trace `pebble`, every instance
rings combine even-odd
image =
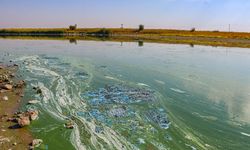
[[[22,117],[18,119],[18,124],[22,127],[30,125],[30,121],[29,117]]]
[[[15,77],[15,74],[13,73],[11,74],[10,75],[11,78]]]
[[[66,123],[65,126],[67,129],[73,129],[74,127],[74,123],[71,121],[70,121]]]
[[[9,100],[7,96],[3,96],[2,99],[2,100],[7,101]]]
[[[43,143],[43,140],[41,139],[34,139],[31,144],[33,148],[38,147]]]
[[[28,115],[30,116],[30,120],[32,121],[37,119],[38,117],[38,111],[36,110],[31,110],[33,111],[28,111]]]
[[[5,84],[2,88],[7,90],[11,90],[12,89],[12,85],[8,84]]]

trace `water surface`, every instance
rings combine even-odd
[[[250,49],[231,48],[179,45],[144,43],[144,46],[132,42],[128,43],[108,42],[78,41],[76,45],[65,41],[39,40],[6,40],[0,40],[0,50],[3,62],[9,58],[20,64],[19,74],[27,81],[27,87],[22,109],[38,109],[40,113],[39,120],[33,122],[30,128],[35,137],[44,139],[44,143],[40,149],[165,149],[188,149],[192,150],[199,149],[233,149],[249,149],[250,143]],[[32,107],[24,104],[30,99],[37,99],[42,102]],[[73,121],[76,127],[72,130],[65,129],[64,124],[69,120]],[[43,95],[36,94],[32,87],[40,87]]]

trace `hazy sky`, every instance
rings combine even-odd
[[[120,24],[124,24],[125,27],[136,27],[140,24],[144,24],[146,28],[168,28],[189,29],[193,27],[202,30],[228,30],[229,23],[234,31],[250,31],[250,0],[0,0],[0,28],[21,27],[66,27],[71,24],[77,24],[81,27],[120,27]]]

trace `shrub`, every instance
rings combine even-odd
[[[103,28],[102,29],[95,33],[96,34],[98,34],[100,36],[109,36],[111,34],[110,30]]]

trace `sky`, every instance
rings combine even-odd
[[[139,24],[143,24],[147,28],[159,28],[182,29],[190,29],[194,27],[198,30],[210,30],[229,31],[229,23],[231,27],[231,31],[244,31],[250,32],[250,0],[0,0],[0,28],[15,28],[20,27],[34,28],[67,27],[72,24],[76,24],[80,27],[119,27],[124,23],[124,27],[133,28],[131,27],[137,28]]]

